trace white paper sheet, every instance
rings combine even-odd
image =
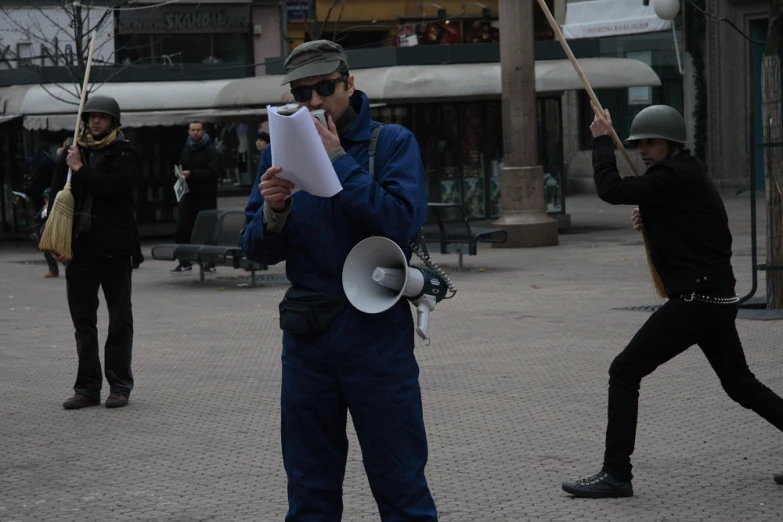
[[[180,165],[175,165],[175,173],[177,180],[174,185],[174,189],[177,201],[178,203],[183,196],[189,192],[189,188],[187,184],[186,179],[183,173],[182,169]]]
[[[283,170],[277,177],[293,182],[295,186],[292,193],[302,190],[315,196],[324,197],[331,197],[340,192],[342,188],[333,166],[327,154],[309,111],[303,107],[291,116],[277,114],[277,107],[267,106],[270,129],[272,166],[280,166]]]

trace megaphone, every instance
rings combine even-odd
[[[376,314],[386,311],[404,297],[410,300],[417,308],[417,333],[423,340],[428,340],[429,314],[446,295],[447,290],[455,291],[448,277],[414,248],[414,250],[432,269],[409,266],[402,250],[394,241],[384,237],[372,236],[358,243],[347,256],[344,266],[342,276],[343,287],[347,298],[354,307],[365,313]]]

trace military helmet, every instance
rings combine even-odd
[[[630,134],[626,141],[634,142],[643,139],[664,139],[676,143],[683,144],[687,141],[686,136],[686,125],[683,117],[675,108],[665,105],[654,105],[644,109],[636,115],[631,124],[630,130]]]
[[[121,113],[119,105],[115,99],[111,97],[98,95],[89,97],[84,107],[82,114],[82,121],[88,122],[90,113],[95,112],[104,113],[113,117],[119,125]]]

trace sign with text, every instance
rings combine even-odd
[[[571,2],[567,3],[566,19],[562,29],[566,39],[593,38],[663,31],[671,28],[671,21],[658,18],[652,5],[645,6],[641,0],[588,0],[590,1]]]
[[[309,17],[309,0],[287,0],[287,16],[288,20],[307,20]]]
[[[251,19],[249,6],[207,6],[203,5],[196,7],[165,7],[147,10],[131,11],[122,10],[119,15],[118,34],[167,34],[222,33],[236,33],[249,31]]]

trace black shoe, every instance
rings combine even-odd
[[[181,273],[192,270],[192,265],[187,265],[177,264],[179,265],[175,268],[171,270],[171,273]]]
[[[105,408],[117,408],[126,406],[130,400],[127,396],[112,392],[105,402]]]
[[[577,497],[584,498],[610,498],[629,497],[633,496],[633,491],[631,481],[619,481],[602,471],[592,476],[572,482],[565,482],[561,485],[563,490]]]
[[[86,407],[100,405],[100,399],[93,399],[78,393],[71,398],[67,400],[63,403],[63,407],[68,410],[79,409]]]
[[[774,481],[778,484],[783,485],[783,473],[778,474],[774,475]]]

